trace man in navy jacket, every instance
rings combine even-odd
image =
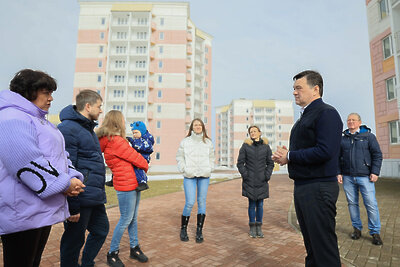
[[[359,201],[359,193],[360,191],[367,211],[369,232],[372,237],[372,243],[375,245],[382,245],[383,243],[380,237],[380,231],[381,227],[379,211],[375,194],[375,188],[374,184],[378,179],[382,163],[382,154],[378,143],[375,136],[367,126],[361,124],[361,118],[359,114],[355,113],[351,113],[347,119],[347,123],[348,129],[344,131],[341,144],[339,173],[337,177],[339,183],[343,183],[343,187],[347,198],[349,211],[353,229],[351,237],[354,241],[361,237],[362,223],[360,218]]]
[[[105,188],[105,168],[104,161],[100,147],[99,141],[93,130],[97,123],[95,122],[101,113],[102,99],[100,95],[94,91],[90,90],[83,90],[76,97],[76,105],[70,105],[63,109],[60,114],[61,123],[57,126],[64,136],[66,149],[69,152],[71,160],[76,169],[84,175],[85,192],[81,193],[78,197],[68,197],[68,203],[71,216],[64,224],[65,231],[61,239],[60,252],[61,267],[77,267],[81,248],[85,244],[82,255],[82,267],[87,266],[94,266],[94,260],[102,246],[106,238],[109,231],[109,223],[105,208],[106,199]],[[85,234],[87,229],[89,232],[85,243]]]
[[[273,155],[273,160],[281,165],[288,164],[289,177],[294,180],[294,201],[297,217],[303,237],[307,253],[305,260],[305,266],[312,266],[337,267],[341,266],[335,230],[336,202],[338,197],[339,189],[336,178],[341,137],[343,126],[341,119],[335,108],[322,102],[323,88],[323,79],[318,72],[307,70],[294,76],[294,94],[296,104],[300,106],[302,115],[291,130],[289,151],[286,147],[277,147],[277,151]]]

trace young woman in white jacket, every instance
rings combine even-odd
[[[192,208],[196,199],[196,190],[197,192],[197,201],[198,207],[197,218],[196,243],[202,243],[203,241],[202,229],[204,224],[206,208],[206,199],[211,172],[214,168],[214,159],[215,161],[214,148],[211,140],[207,135],[203,120],[196,118],[191,123],[188,134],[182,141],[178,150],[176,157],[179,171],[184,174],[184,181],[183,181],[185,196],[185,205],[181,219],[181,228],[180,237],[181,241],[188,241],[187,228]]]

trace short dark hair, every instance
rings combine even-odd
[[[96,92],[92,90],[87,89],[79,92],[79,93],[76,97],[76,107],[78,111],[83,111],[87,103],[91,105],[95,105],[98,100],[102,101],[102,97]]]
[[[56,91],[57,87],[56,80],[47,74],[41,71],[37,71],[30,69],[23,69],[16,73],[13,79],[11,80],[9,88],[11,92],[12,91],[19,94],[28,100],[32,101],[36,100],[37,96],[37,92],[40,90],[47,90],[51,92]]]
[[[319,88],[319,93],[322,98],[323,94],[323,79],[321,75],[317,71],[309,70],[305,70],[295,75],[293,78],[294,81],[302,78],[305,77],[307,81],[307,84],[311,87],[318,86]]]
[[[261,134],[261,131],[259,127],[255,125],[253,125],[249,127],[248,130],[248,134],[250,134],[250,130],[253,128],[256,128]]]

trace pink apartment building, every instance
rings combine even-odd
[[[292,101],[286,100],[254,100],[238,99],[232,101],[230,105],[221,106],[216,108],[216,138],[215,142],[216,158],[217,165],[235,168],[240,148],[246,138],[249,138],[248,131],[249,126],[254,125],[258,126],[262,132],[262,137],[266,137],[269,141],[270,148],[274,151],[278,145],[282,146],[284,145],[288,147],[290,132],[294,122],[294,114]],[[276,165],[275,170],[279,169],[286,170],[286,166],[282,167]]]
[[[184,137],[193,118],[201,118],[205,123],[207,130],[211,132],[211,94],[212,36],[197,28],[190,18],[189,2],[94,2],[80,0],[80,12],[74,84],[74,98],[81,89],[91,89],[100,93],[104,100],[104,113],[114,109],[122,111],[127,121],[127,133],[131,134],[129,124],[134,121],[144,121],[155,138],[155,142],[150,171],[176,171],[175,155],[181,141]]]
[[[371,59],[374,101],[376,128],[376,135],[384,157],[381,176],[392,177],[400,177],[400,129],[399,114],[400,102],[399,98],[400,94],[400,86],[397,82],[400,76],[400,0],[366,0]]]

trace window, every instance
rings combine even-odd
[[[158,78],[158,82],[161,83],[162,83],[162,75],[159,75]]]
[[[105,25],[105,18],[101,18],[101,25]]]
[[[126,61],[124,60],[116,60],[115,63],[115,68],[124,68],[126,63]]]
[[[161,61],[159,61],[159,65],[158,63],[160,69],[163,68],[163,62]]]
[[[207,100],[208,98],[208,94],[206,93],[204,93],[204,99]]]
[[[160,24],[161,26],[164,25],[164,18],[160,18]]]
[[[163,54],[163,46],[160,46],[159,49],[159,53],[162,54]]]
[[[205,70],[205,76],[208,76],[208,70]]]
[[[161,121],[157,121],[156,126],[159,130],[161,127]]]
[[[399,129],[400,127],[400,121],[392,121],[394,122],[389,122],[390,141],[391,144],[395,144],[400,143]]]
[[[99,49],[99,53],[103,53],[104,47],[105,46],[100,46]]]
[[[100,75],[97,76],[97,81],[100,82],[101,82],[102,78],[102,76]]]
[[[104,32],[100,32],[100,39],[102,39],[102,41],[105,37],[105,33]]]
[[[208,106],[206,105],[204,105],[204,111],[207,111],[208,110]]]
[[[205,50],[205,52],[208,53],[208,47],[206,45]]]
[[[162,137],[158,136],[156,138],[156,144],[161,144],[161,138]]]
[[[159,34],[159,38],[160,40],[164,40],[164,32],[160,32]]]
[[[162,105],[158,105],[157,108],[157,112],[160,113],[161,113],[161,109],[162,111],[161,106]]]
[[[395,87],[396,83],[396,79],[395,77],[391,77],[385,81],[386,84],[387,100],[391,100],[396,98],[396,91]]]
[[[392,56],[393,52],[392,46],[392,42],[391,35],[388,36],[382,40],[383,51],[384,59],[386,59]]]
[[[101,68],[102,66],[102,60],[99,60],[98,63],[98,67]]]
[[[159,89],[157,94],[158,98],[162,98],[162,91],[160,90]]]
[[[204,117],[204,122],[206,125],[208,121],[207,117]]]
[[[144,111],[144,105],[134,105],[133,108],[134,113],[143,113]]]
[[[381,20],[382,19],[384,18],[387,17],[389,11],[388,9],[388,5],[387,0],[381,0],[379,3],[379,8]]]
[[[156,160],[160,160],[160,152],[157,152],[156,155]]]
[[[117,83],[123,83],[124,81],[125,76],[123,75],[115,75],[114,78],[114,82]]]
[[[97,90],[97,92],[100,96],[101,94],[101,90]]]
[[[209,59],[205,58],[205,64],[208,64],[208,60]]]

